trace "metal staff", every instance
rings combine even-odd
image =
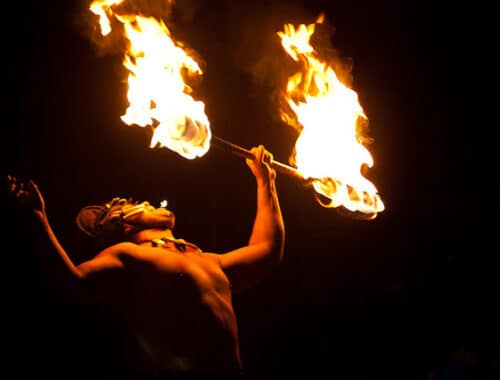
[[[240,146],[218,137],[212,135],[211,141],[214,146],[220,149],[238,156],[244,158],[254,158],[253,154],[248,150]],[[295,168],[286,164],[276,161],[273,158],[269,164],[273,168],[277,171],[302,180],[305,180],[304,176]]]

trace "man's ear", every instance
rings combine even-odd
[[[107,210],[106,206],[100,205],[90,205],[92,206],[87,206],[81,209],[77,215],[76,220],[76,224],[78,228],[86,234],[91,237],[95,237],[97,232],[98,224],[103,215]]]

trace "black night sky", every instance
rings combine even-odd
[[[203,59],[204,76],[195,90],[204,101],[213,134],[247,148],[263,143],[278,161],[286,162],[294,141],[290,128],[279,121],[274,95],[288,67],[275,33],[286,23],[312,23],[322,11],[335,30],[329,39],[341,57],[352,59],[352,84],[368,117],[374,167],[368,171],[387,208],[372,221],[355,220],[318,205],[311,191],[289,177],[278,174],[277,182],[287,233],[284,263],[273,276],[255,288],[234,298],[239,322],[242,357],[249,375],[257,379],[295,375],[302,379],[326,378],[344,380],[381,378],[398,380],[489,379],[498,368],[497,329],[494,325],[493,279],[498,276],[492,264],[493,248],[482,248],[488,239],[487,210],[474,206],[468,197],[468,163],[473,143],[465,133],[468,95],[460,78],[466,72],[464,55],[465,11],[457,1],[443,10],[430,2],[318,0],[312,1],[283,1],[178,0],[171,31]],[[176,235],[197,243],[207,251],[222,252],[245,244],[254,218],[255,183],[242,158],[214,149],[199,159],[187,160],[170,151],[149,149],[149,136],[144,129],[126,126],[120,119],[126,108],[126,76],[119,51],[102,51],[90,40],[85,1],[53,1],[10,5],[9,14],[17,26],[6,26],[3,42],[7,103],[3,113],[10,117],[4,128],[5,173],[36,180],[45,196],[48,215],[62,243],[78,262],[82,250],[73,218],[81,207],[120,195],[158,202],[166,197],[177,218]],[[110,379],[125,366],[119,354],[122,342],[103,329],[93,313],[61,301],[45,279],[51,276],[51,264],[44,265],[28,224],[8,206],[10,228],[4,238],[10,241],[3,270],[7,280],[4,301],[7,361],[16,378],[97,378],[101,374]]]

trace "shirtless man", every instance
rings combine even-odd
[[[271,273],[282,260],[284,249],[284,225],[275,186],[276,172],[268,165],[271,155],[262,145],[251,149],[255,158],[245,160],[256,180],[257,206],[253,228],[247,245],[226,253],[205,253],[194,244],[174,237],[175,215],[165,208],[155,208],[147,202],[136,203],[126,199],[115,198],[104,204],[84,207],[77,216],[77,226],[103,246],[102,250],[93,258],[77,265],[59,242],[47,218],[44,198],[35,183],[31,180],[24,182],[9,176],[9,188],[20,204],[29,208],[39,221],[50,244],[71,275],[69,283],[62,285],[71,292],[76,302],[97,302],[110,308],[123,317],[127,325],[131,326],[144,355],[142,359],[144,373],[152,374],[158,378],[162,375],[212,375],[219,379],[236,378],[241,373],[242,365],[239,348],[237,320],[232,306],[232,295],[253,285]]]

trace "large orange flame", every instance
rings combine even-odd
[[[154,126],[151,147],[164,146],[176,152],[185,158],[191,159],[202,156],[209,150],[211,135],[210,124],[205,112],[205,104],[193,98],[191,88],[184,82],[184,75],[202,75],[202,71],[195,59],[188,55],[183,46],[172,38],[169,30],[163,22],[151,17],[145,17],[134,14],[117,14],[112,7],[119,4],[124,0],[96,0],[90,6],[90,10],[99,16],[101,35],[106,36],[111,32],[111,17],[118,21],[123,27],[124,35],[128,41],[123,64],[129,70],[127,95],[129,104],[125,114],[121,118],[127,125],[136,125],[141,127]]]
[[[321,197],[316,197],[324,207],[343,207],[350,211],[363,213],[373,218],[376,214],[384,209],[384,205],[374,185],[360,173],[363,167],[372,167],[373,161],[371,154],[362,143],[357,131],[359,122],[367,118],[358,100],[357,93],[340,81],[332,67],[321,61],[310,43],[310,39],[314,32],[316,23],[307,25],[301,24],[297,28],[290,24],[284,25],[284,30],[277,33],[281,39],[282,46],[291,58],[301,64],[304,69],[290,77],[286,89],[283,93],[287,106],[280,110],[282,118],[285,122],[299,130],[294,153],[289,160],[307,179],[311,179],[313,187]],[[321,15],[317,22],[322,23]]]

